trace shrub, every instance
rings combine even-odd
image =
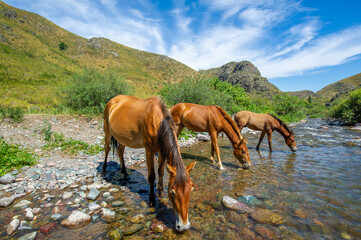
[[[340,103],[333,107],[332,112],[332,116],[336,118],[340,118],[344,120],[347,124],[351,124],[360,123],[361,121],[361,88],[350,93],[348,98],[340,102]]]
[[[23,166],[34,165],[36,162],[36,157],[33,156],[28,150],[19,148],[19,146],[6,143],[3,139],[0,139],[0,176],[1,176],[8,172],[12,171],[12,170],[21,168]]]
[[[73,77],[67,86],[63,88],[63,92],[65,96],[64,101],[65,105],[70,108],[80,113],[93,113],[97,114],[103,111],[106,104],[111,98],[117,95],[123,94],[125,95],[131,93],[132,89],[124,79],[117,77],[115,73],[111,71],[103,72],[93,69],[86,69],[80,74],[74,74]]]
[[[306,108],[308,104],[307,102],[297,97],[288,95],[284,93],[276,95],[273,98],[272,104],[272,108],[274,112],[284,120],[287,122],[294,122],[299,120],[305,117],[306,115]]]
[[[24,109],[20,107],[6,107],[0,106],[0,124],[6,118],[10,118],[13,123],[15,122],[19,122],[23,121],[24,117]]]
[[[68,47],[68,45],[63,42],[60,42],[59,45],[59,49],[62,50],[66,50]]]

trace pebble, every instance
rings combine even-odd
[[[88,209],[91,211],[96,211],[102,208],[101,207],[101,206],[95,203],[96,202],[92,202],[88,205]]]
[[[145,220],[145,216],[143,214],[139,214],[133,217],[129,220],[131,223],[139,223],[144,221]]]
[[[19,194],[15,194],[10,197],[4,197],[0,199],[0,207],[7,207],[13,203],[15,199],[22,197],[26,195],[26,193],[23,193]]]
[[[113,203],[112,201],[112,206],[115,207],[119,207],[124,205],[125,203],[122,201],[114,201]]]
[[[8,173],[6,174],[1,177],[0,178],[0,183],[3,184],[9,184],[15,182],[16,178],[10,173]]]
[[[53,223],[51,223],[44,225],[40,227],[39,231],[45,234],[48,234],[51,230],[55,228],[56,224],[54,221]]]
[[[110,194],[111,193],[115,193],[119,191],[120,190],[116,188],[113,188],[109,189]]]
[[[55,213],[57,214],[53,214],[50,218],[56,221],[62,218],[62,215],[59,213]]]
[[[15,205],[14,206],[14,207],[19,208],[21,208],[29,205],[30,203],[31,205],[31,202],[27,200],[22,200]]]
[[[66,200],[71,198],[73,195],[73,193],[71,192],[64,192],[62,195],[62,199]]]
[[[95,200],[98,196],[100,192],[95,188],[92,188],[89,192],[87,196],[87,198],[91,200]]]
[[[34,240],[36,237],[37,233],[36,231],[31,233],[26,234],[23,236],[17,239],[20,240]]]
[[[109,192],[105,192],[104,194],[103,192],[103,197],[106,198],[110,196],[112,194]]]
[[[244,212],[248,213],[252,211],[252,209],[245,204],[238,201],[228,196],[224,196],[222,200],[222,204],[226,207],[230,209],[235,211]]]
[[[116,215],[115,211],[113,211],[107,208],[102,208],[102,217],[105,221],[109,223],[110,222],[111,222],[115,221]]]
[[[123,239],[123,235],[121,229],[113,229],[115,230],[111,230],[109,233],[108,231],[108,236],[110,240],[119,240]]]
[[[262,223],[276,225],[281,224],[283,221],[283,217],[280,215],[268,209],[264,209],[258,208],[251,213],[251,217],[257,221],[257,222]]]
[[[11,221],[7,228],[7,234],[10,235],[14,233],[17,229],[19,227],[20,223],[19,219],[15,219]]]
[[[162,233],[166,230],[166,226],[162,223],[160,222],[156,222],[151,225],[151,230],[155,233]]]
[[[73,211],[70,216],[62,221],[61,220],[61,225],[71,228],[76,228],[85,226],[90,223],[91,219],[91,217],[89,214],[81,212],[82,211],[77,211]]]
[[[25,210],[26,212],[25,219],[31,221],[34,219],[34,215],[31,208],[26,208]]]

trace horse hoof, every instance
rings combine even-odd
[[[222,166],[220,166],[220,170],[224,170],[226,169]]]

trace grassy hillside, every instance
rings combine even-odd
[[[103,38],[86,39],[63,29],[42,17],[36,14],[14,8],[0,1],[0,105],[36,106],[42,108],[56,106],[61,98],[58,93],[58,89],[65,85],[74,72],[80,72],[85,68],[95,68],[101,70],[113,70],[135,87],[135,95],[142,97],[153,96],[164,83],[182,80],[185,76],[194,75],[196,71],[166,56],[146,52],[130,48]],[[63,41],[68,47],[62,50],[58,47]]]
[[[315,93],[315,97],[322,100],[322,101],[327,103],[332,102],[346,98],[349,92],[353,91],[357,89],[361,88],[361,73],[349,77],[341,80],[340,80],[325,87]]]

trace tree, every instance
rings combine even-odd
[[[60,42],[59,45],[59,49],[62,50],[66,50],[68,47],[68,45],[63,42]]]

